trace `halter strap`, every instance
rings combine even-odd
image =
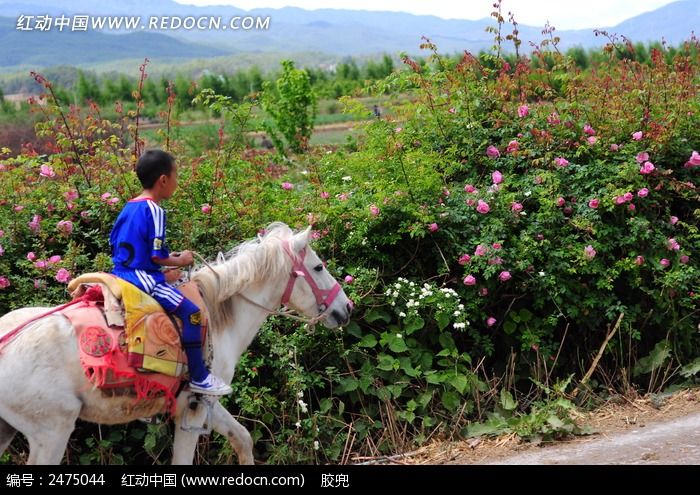
[[[321,313],[325,312],[335,299],[341,290],[340,283],[336,280],[334,285],[329,289],[320,289],[303,262],[307,251],[305,247],[295,256],[290,245],[290,241],[286,241],[283,245],[285,251],[292,261],[293,265],[285,290],[282,297],[281,304],[286,306],[290,300],[297,278],[303,277],[309,285],[316,300],[318,308]]]

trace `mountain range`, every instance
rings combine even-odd
[[[152,60],[173,62],[238,54],[256,54],[317,52],[338,57],[387,53],[395,56],[400,52],[420,54],[421,35],[430,38],[442,53],[467,51],[476,52],[493,46],[493,35],[485,31],[485,27],[495,25],[491,19],[472,20],[447,20],[432,16],[420,16],[404,13],[325,9],[311,11],[295,8],[245,10],[227,6],[200,7],[180,4],[170,0],[108,0],[97,2],[89,0],[0,0],[0,71],[7,72],[69,64],[84,67],[107,67],[120,61],[148,58]],[[52,30],[44,32],[16,30],[17,20],[20,14],[50,16],[82,14],[105,16],[114,15],[141,16],[144,20],[151,16],[220,16],[225,20],[237,15],[269,17],[269,28],[264,30],[235,30],[123,31],[92,30],[77,32]],[[689,38],[693,30],[700,26],[700,0],[681,0],[629,19],[615,26],[599,27],[640,42],[664,40],[673,45]],[[555,31],[561,39],[560,49],[575,46],[589,48],[603,45],[607,40],[595,36],[592,29]],[[524,50],[544,39],[540,27],[518,25]],[[504,26],[506,35],[510,26]]]

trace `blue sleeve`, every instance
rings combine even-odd
[[[166,215],[165,211],[161,208],[151,203],[148,208],[144,209],[146,215],[147,237],[150,250],[150,257],[153,258],[165,259],[169,257],[169,252],[167,248],[165,239]]]

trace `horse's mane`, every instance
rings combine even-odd
[[[217,259],[207,265],[199,265],[195,270],[192,278],[197,284],[207,305],[212,329],[217,330],[233,324],[233,312],[232,297],[263,278],[273,278],[279,276],[288,269],[289,259],[283,248],[283,241],[291,238],[294,232],[283,222],[276,222],[269,225],[263,234],[254,239],[242,242],[225,254],[219,253]]]

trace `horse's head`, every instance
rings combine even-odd
[[[305,230],[296,234],[289,239],[283,240],[283,246],[291,261],[291,268],[282,299],[282,304],[297,310],[309,318],[323,317],[324,325],[329,328],[333,328],[345,325],[349,322],[350,316],[353,309],[353,303],[346,295],[338,282],[328,271],[325,265],[309,245],[310,227]]]

